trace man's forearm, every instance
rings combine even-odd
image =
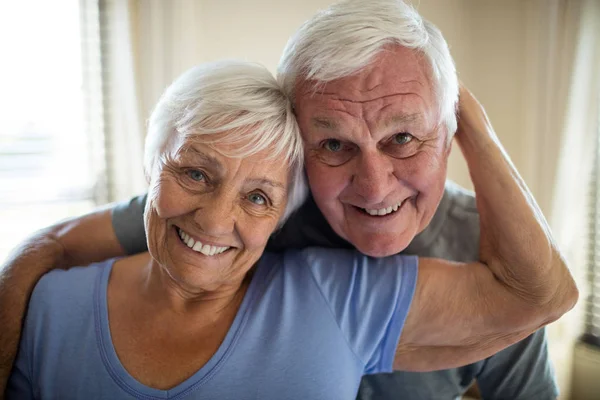
[[[470,112],[474,115],[461,115],[457,137],[459,144],[467,162],[475,190],[481,225],[480,258],[490,269],[497,279],[517,295],[527,299],[531,306],[538,307],[548,305],[556,311],[556,318],[573,306],[577,296],[577,290],[573,280],[553,240],[545,219],[529,191],[500,144],[482,107],[465,107],[465,112]],[[462,101],[476,101],[471,95],[461,92]]]
[[[29,298],[36,284],[44,274],[56,268],[67,268],[80,265],[85,265],[112,257],[121,256],[124,252],[115,235],[112,224],[110,205],[108,208],[100,209],[81,217],[64,221],[38,232],[14,249],[0,269],[0,336],[0,396],[4,393],[6,382],[11,371],[19,343],[22,323],[27,309]]]
[[[29,299],[35,285],[44,274],[61,263],[64,257],[64,252],[62,246],[55,236],[49,232],[45,231],[37,234],[29,239],[14,250],[0,269],[0,325],[3,329],[0,329],[0,399],[2,399],[17,351],[21,334],[21,330]]]

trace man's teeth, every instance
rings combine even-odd
[[[384,216],[393,212],[397,211],[399,207],[400,207],[402,203],[400,202],[392,206],[386,208],[378,209],[362,209],[367,213],[372,216]]]
[[[230,248],[228,247],[222,247],[212,246],[207,244],[203,244],[199,241],[195,241],[191,236],[182,230],[178,228],[178,233],[183,242],[190,248],[195,251],[203,254],[208,256],[212,256],[218,254],[220,254]]]

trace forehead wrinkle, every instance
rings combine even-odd
[[[318,117],[312,117],[312,123],[314,127],[321,128],[334,131],[339,131],[339,124],[334,120],[329,118],[316,116]]]
[[[339,94],[334,92],[328,93],[323,93],[324,96],[330,96],[332,97],[328,100],[344,102],[355,104],[363,104],[371,102],[380,101],[399,96],[414,95],[422,98],[421,94],[414,92],[411,91],[407,92],[399,92],[383,95],[376,97],[368,99],[362,100],[353,99],[340,96]]]
[[[358,89],[359,92],[363,92],[367,93],[373,91],[377,89],[383,85],[383,83],[378,83],[371,87],[363,90],[364,89]]]

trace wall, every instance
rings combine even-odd
[[[489,1],[455,0],[450,2],[431,0],[420,0],[419,10],[424,17],[435,23],[443,32],[450,46],[452,54],[455,60],[459,77],[473,92],[485,107],[491,121],[505,148],[527,181],[527,171],[523,171],[525,156],[522,138],[527,134],[524,132],[523,85],[525,69],[524,13],[523,2],[519,0]],[[449,176],[465,187],[472,188],[467,168],[456,145],[449,163]]]
[[[274,72],[282,50],[288,38],[300,24],[318,10],[327,7],[333,1],[325,0],[172,0],[170,8],[159,0],[134,0],[134,6],[140,69],[145,84],[142,95],[143,107],[148,113],[164,87],[184,69],[196,63],[224,58],[240,58],[260,62]],[[535,136],[528,132],[528,124],[535,112],[527,101],[527,90],[532,88],[530,72],[531,54],[531,42],[526,41],[528,33],[527,8],[534,1],[510,0],[414,0],[414,4],[424,17],[435,23],[444,33],[456,62],[459,78],[473,91],[484,106],[497,133],[514,163],[536,196],[537,167],[531,160],[536,150]],[[551,347],[563,393],[568,392],[570,353],[562,351],[560,343],[552,343]],[[465,187],[472,188],[468,172],[459,150],[455,145],[449,164],[449,177]],[[162,43],[162,48],[157,51],[157,43]],[[183,14],[173,9],[186,10]]]
[[[164,87],[182,71],[195,63],[226,58],[239,58],[260,62],[274,72],[282,50],[287,40],[299,25],[317,11],[331,4],[330,0],[281,1],[265,0],[174,0],[169,7],[156,0],[135,0],[137,20],[138,49],[143,66],[139,73],[146,76],[142,90],[143,107],[148,114]],[[525,43],[523,39],[525,32],[523,17],[524,3],[519,0],[490,1],[456,0],[422,0],[414,3],[418,10],[442,30],[451,48],[460,77],[484,104],[492,122],[517,167],[525,167],[526,152],[523,148],[524,128],[523,88]],[[466,187],[472,188],[466,167],[457,149],[450,158],[449,177]],[[169,34],[170,47],[163,51],[156,51],[156,43],[165,42],[164,27]],[[168,67],[162,65],[160,72],[148,75],[148,64],[166,63]],[[168,14],[166,20],[158,17],[161,13]],[[177,10],[188,10],[179,16]],[[526,179],[528,171],[521,171]],[[173,26],[165,26],[170,20]]]

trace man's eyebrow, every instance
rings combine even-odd
[[[339,124],[336,122],[328,118],[320,117],[316,117],[312,118],[312,124],[314,127],[328,129],[326,130],[338,131],[339,129]]]
[[[383,121],[383,126],[388,127],[395,125],[399,125],[400,124],[413,122],[421,120],[422,118],[421,114],[417,113],[411,114],[396,114],[391,117]]]

